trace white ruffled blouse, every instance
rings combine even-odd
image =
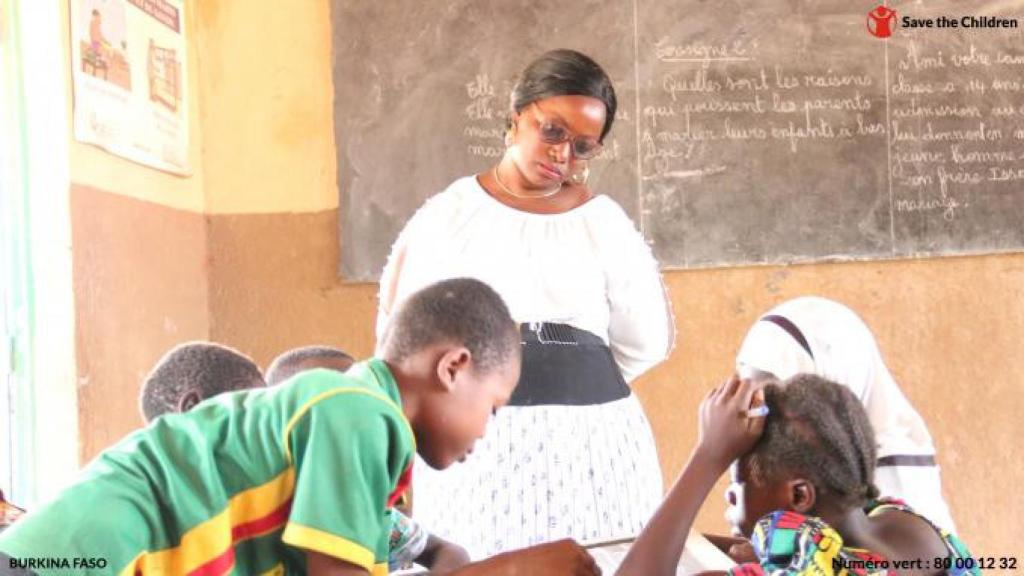
[[[516,322],[562,322],[597,335],[607,342],[627,383],[667,357],[672,348],[675,332],[671,311],[654,256],[626,213],[613,199],[601,194],[564,214],[537,214],[514,209],[489,196],[473,175],[456,180],[443,192],[427,200],[406,225],[393,246],[381,277],[377,326],[378,341],[395,306],[417,290],[437,281],[458,277],[472,277],[490,284],[504,299]]]

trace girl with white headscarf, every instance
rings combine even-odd
[[[955,525],[942,495],[939,468],[936,462],[934,444],[923,420],[897,385],[884,362],[874,338],[866,324],[851,310],[842,304],[820,297],[807,296],[786,301],[767,312],[750,329],[736,358],[737,370],[742,377],[757,377],[759,371],[783,380],[799,373],[810,373],[825,377],[849,388],[865,406],[878,443],[878,461],[874,480],[882,496],[892,496],[903,500],[917,511],[945,529],[955,532]]]

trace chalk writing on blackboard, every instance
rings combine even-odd
[[[341,197],[342,275],[352,279],[376,279],[394,237],[419,205],[459,176],[485,171],[504,154],[510,92],[521,67],[543,50],[568,46],[592,55],[612,76],[620,101],[616,122],[600,157],[591,162],[591,188],[614,198],[632,216],[665,268],[977,253],[1024,249],[1024,33],[1019,29],[912,28],[894,25],[885,40],[866,31],[864,8],[838,0],[779,3],[726,2],[693,6],[660,0],[609,3],[592,0],[573,10],[547,3],[527,2],[514,12],[495,0],[446,0],[440,12],[407,5],[371,7],[334,0],[333,7],[336,140],[339,152],[338,183]],[[890,8],[922,21],[955,14],[1013,19],[1024,15],[1006,13],[1012,2],[939,0],[928,4],[892,2]]]

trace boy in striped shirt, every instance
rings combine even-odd
[[[507,401],[519,377],[520,347],[518,332],[498,294],[476,280],[456,279],[433,284],[408,299],[383,338],[382,356],[355,365],[345,374],[328,370],[307,371],[284,386],[223,394],[185,413],[164,416],[101,454],[56,499],[38,508],[0,535],[3,569],[28,569],[39,573],[174,574],[303,574],[326,575],[387,574],[390,509],[410,484],[414,452],[435,468],[443,468],[466,456],[483,433],[491,413]],[[495,557],[460,570],[461,575],[528,571],[532,574],[596,574],[592,560],[577,546],[562,542]]]

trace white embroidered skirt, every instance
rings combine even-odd
[[[581,541],[636,536],[659,504],[663,494],[662,479],[652,432],[638,400],[633,395],[603,404],[576,406],[554,405],[508,407],[500,409],[467,461],[437,472],[420,459],[414,467],[413,516],[428,531],[463,546],[475,560],[508,550],[568,537]]]

